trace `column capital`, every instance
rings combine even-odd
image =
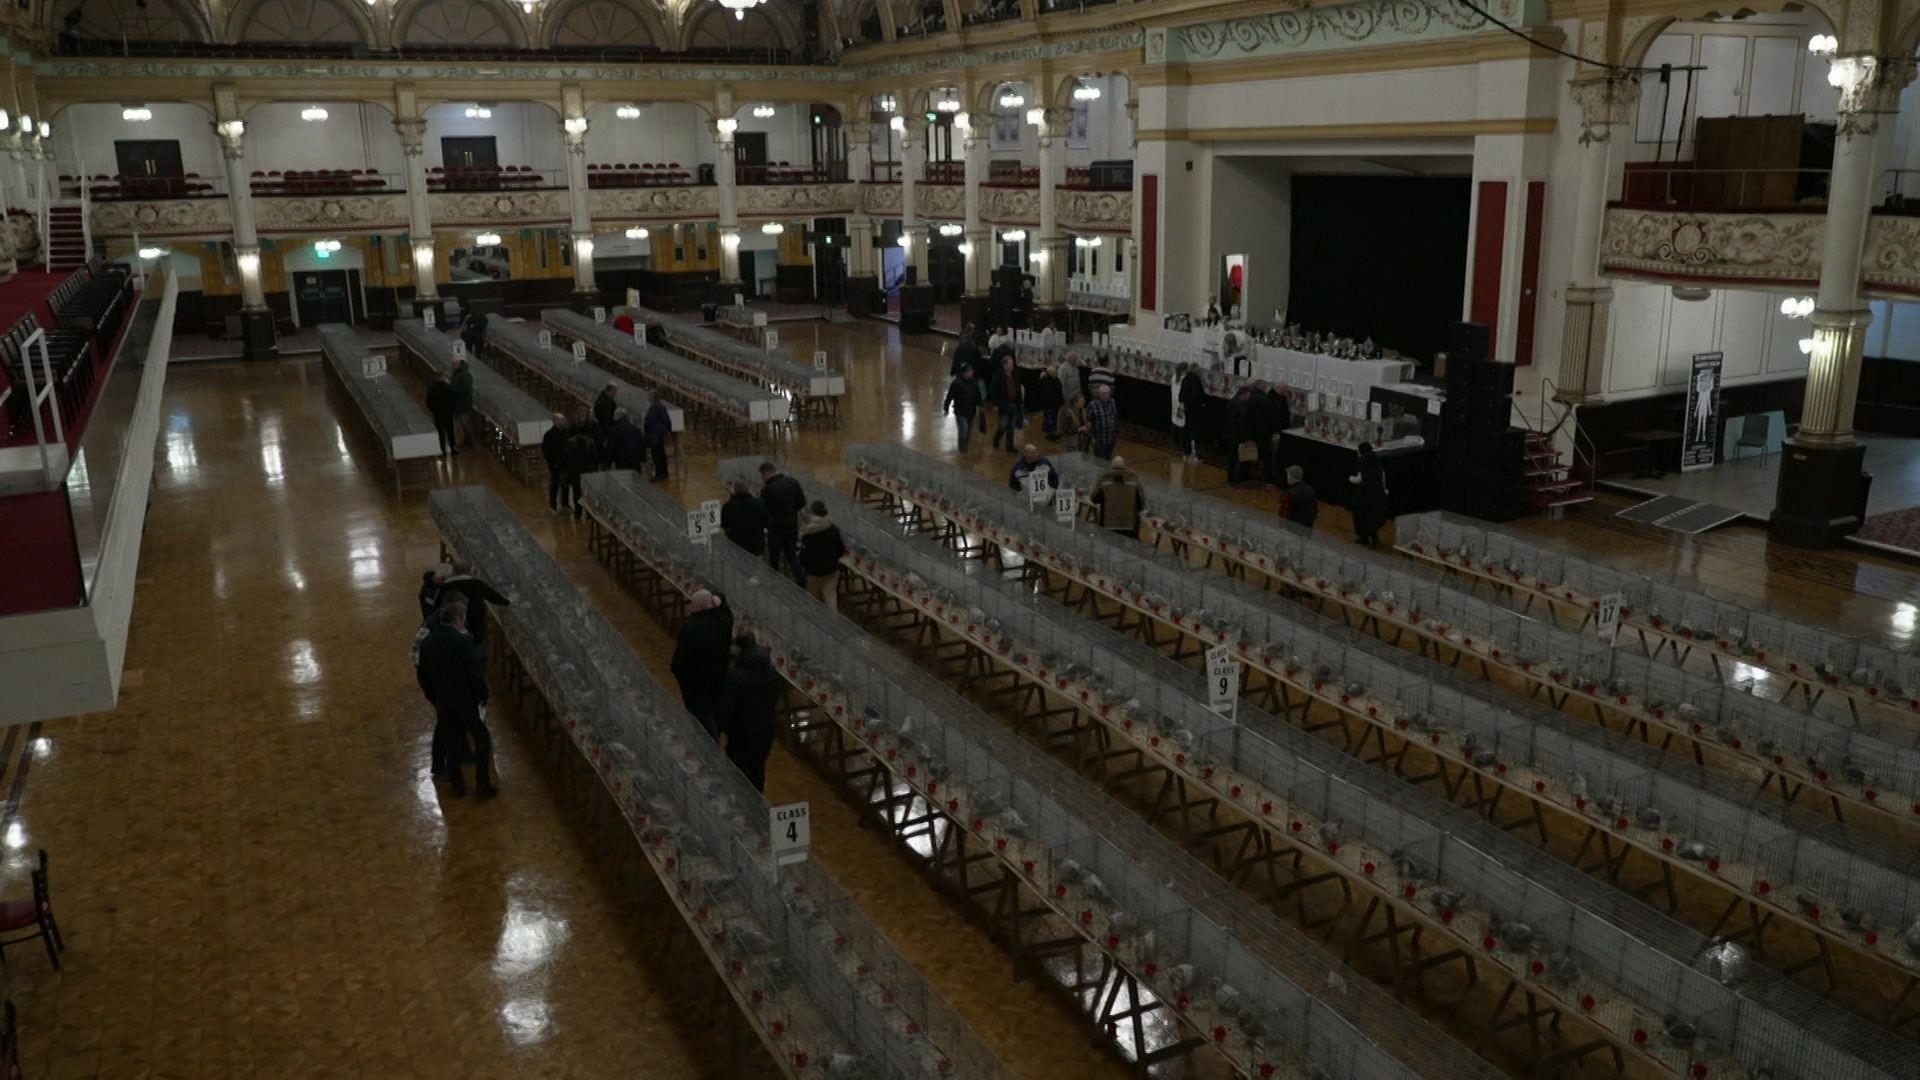
[[[1897,113],[1902,90],[1915,79],[1918,61],[1913,57],[1878,56],[1869,54],[1849,54],[1832,57],[1828,82],[1839,89],[1836,133],[1842,137],[1857,135],[1871,136],[1877,133],[1882,115]]]
[[[422,155],[424,151],[424,137],[427,125],[426,120],[421,118],[400,118],[392,121],[393,126],[400,140],[403,154],[410,157]]]
[[[1609,72],[1600,74],[1579,77],[1569,81],[1572,99],[1580,107],[1582,133],[1579,140],[1582,145],[1610,140],[1610,127],[1630,122],[1641,94],[1637,76]]]

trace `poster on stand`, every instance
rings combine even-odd
[[[1696,471],[1714,466],[1717,462],[1720,440],[1720,390],[1724,354],[1720,352],[1693,354],[1691,373],[1688,383],[1680,462],[1682,471]]]

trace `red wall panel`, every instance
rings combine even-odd
[[[1142,177],[1140,208],[1141,236],[1138,256],[1141,306],[1143,310],[1157,310],[1157,240],[1158,232],[1157,199],[1158,175],[1148,174]]]
[[[1503,264],[1504,228],[1508,184],[1504,181],[1480,181],[1477,194],[1470,313],[1471,321],[1486,325],[1490,339],[1498,339],[1499,295]]]
[[[1533,358],[1538,284],[1544,208],[1544,181],[1530,181],[1527,187],[1519,304],[1517,315],[1517,332],[1515,348],[1515,364],[1522,366],[1530,365]]]

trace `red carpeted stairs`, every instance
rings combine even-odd
[[[1572,467],[1564,461],[1562,453],[1554,447],[1551,434],[1530,430],[1526,435],[1522,477],[1526,496],[1531,509],[1554,516],[1570,507],[1588,504],[1594,501],[1590,483],[1573,475]]]
[[[56,272],[68,271],[85,265],[87,259],[85,229],[82,217],[83,209],[78,201],[56,204],[49,207],[49,234],[44,258],[47,269]]]

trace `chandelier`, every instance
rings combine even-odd
[[[617,118],[625,120],[638,119],[641,115],[641,109],[637,105],[629,104],[624,104],[617,107],[616,112]]]
[[[1001,94],[998,99],[998,103],[1001,108],[1007,110],[1018,110],[1027,103],[1023,95],[1015,91],[1010,90]]]
[[[1099,99],[1102,93],[1098,86],[1082,82],[1073,89],[1072,98],[1077,102],[1089,102]]]
[[[470,119],[489,119],[493,116],[491,108],[480,105],[467,107],[464,111],[464,117]]]
[[[785,230],[784,224],[777,222],[767,222],[760,227],[763,234],[771,236],[777,236],[783,234]]]
[[[498,233],[483,232],[476,235],[475,240],[476,245],[483,247],[490,247],[499,245],[501,242],[501,237]]]
[[[720,5],[733,12],[735,20],[743,20],[745,11],[755,7],[762,0],[719,0]]]
[[[753,107],[752,114],[754,117],[764,119],[773,117],[776,112],[775,107],[769,103],[763,103]]]
[[[648,228],[636,226],[625,229],[625,237],[631,240],[644,240],[649,238],[650,234]]]

